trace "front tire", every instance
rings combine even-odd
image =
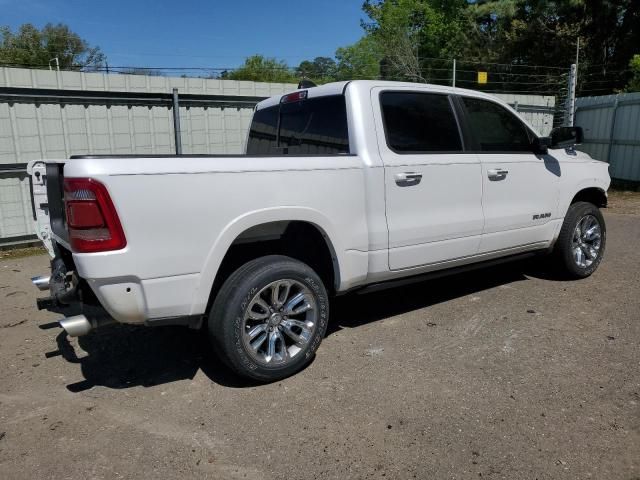
[[[586,202],[576,202],[570,206],[554,248],[554,252],[558,266],[562,273],[570,278],[579,279],[588,277],[597,269],[603,257],[606,243],[606,226],[601,211],[593,204]]]
[[[239,268],[226,280],[217,295],[209,316],[208,326],[211,339],[219,357],[236,373],[244,377],[264,382],[280,380],[299,371],[311,361],[326,332],[329,312],[329,305],[326,290],[318,275],[306,264],[286,256],[270,255],[253,260]]]

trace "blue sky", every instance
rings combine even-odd
[[[100,46],[112,66],[181,67],[235,67],[242,63],[245,57],[257,53],[277,57],[294,66],[304,59],[311,59],[317,56],[333,56],[336,48],[353,43],[363,36],[359,21],[365,17],[361,10],[362,0],[209,0],[128,0],[93,1],[89,0],[0,0],[0,24],[15,28],[24,23],[32,23],[40,27],[48,22],[66,24],[91,44]]]

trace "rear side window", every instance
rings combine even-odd
[[[290,103],[286,103],[259,110],[255,112],[250,131],[247,147],[247,154],[292,154],[296,155],[317,154],[349,154],[349,145],[346,106],[344,95],[312,98]]]
[[[384,92],[380,96],[387,143],[390,148],[398,153],[457,152],[462,151],[462,144],[457,123],[448,96],[444,95],[413,92]]]
[[[480,99],[463,97],[462,100],[466,110],[470,129],[478,144],[481,151],[531,151],[531,141],[527,128],[518,118],[505,108],[493,102]]]
[[[276,106],[255,111],[250,129],[247,150],[247,154],[265,154],[274,153],[270,150],[275,147],[277,136],[278,114],[278,106]]]

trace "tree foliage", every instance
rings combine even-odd
[[[361,23],[366,33],[381,46],[384,57],[383,68],[383,76],[402,77],[415,81],[427,81],[427,76],[424,67],[428,59],[449,57],[457,52],[457,41],[461,35],[461,22],[463,9],[467,6],[466,0],[366,0],[362,8],[371,21]]]
[[[78,35],[70,30],[69,26],[62,24],[55,25],[48,23],[41,30],[31,24],[24,24],[14,32],[8,26],[0,27],[0,63],[23,66],[47,67],[53,59],[57,58],[61,69],[89,69],[103,66],[106,60],[105,56],[98,47],[92,47]]]
[[[313,80],[322,83],[333,80],[336,75],[336,61],[329,57],[317,57],[312,61],[302,61],[296,70],[296,75],[300,78],[304,78]]]
[[[626,92],[640,92],[640,54],[634,55],[629,64],[632,73],[632,77],[626,87]]]
[[[595,65],[627,63],[634,49],[638,48],[640,40],[640,3],[635,0],[500,0],[471,5],[466,10],[467,32],[465,50],[475,49],[479,58],[508,63],[567,65],[574,62],[576,42],[580,38],[582,59]]]
[[[261,55],[254,55],[247,58],[242,66],[237,69],[230,72],[225,72],[220,76],[226,79],[268,82],[297,83],[298,79],[285,62],[272,58],[268,58]]]
[[[295,71],[299,78],[308,78],[319,84],[334,81],[348,80],[362,78],[367,79],[378,78],[380,74],[380,63],[383,57],[383,53],[376,40],[370,36],[365,36],[354,44],[344,47],[338,48],[335,54],[335,60],[328,57],[318,57],[311,61],[302,61]]]
[[[354,44],[346,47],[339,48],[336,52],[336,59],[337,63],[335,76],[337,80],[366,79],[374,79],[380,77],[380,63],[384,55],[382,49],[376,40],[370,36],[365,36]]]
[[[383,48],[384,58],[381,75],[388,78],[403,78],[427,82],[443,75],[446,65],[436,59],[453,58],[478,64],[533,65],[569,68],[576,60],[576,46],[580,40],[579,64],[584,75],[580,86],[600,84],[611,90],[622,88],[628,79],[628,64],[632,56],[640,50],[640,2],[635,0],[489,0],[470,2],[466,0],[366,0],[362,8],[371,21],[362,23],[367,36],[374,37]]]

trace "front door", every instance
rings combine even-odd
[[[468,127],[475,141],[482,167],[483,201],[485,224],[479,252],[484,253],[530,246],[535,247],[552,239],[556,227],[560,165],[552,156],[535,154],[532,147],[534,135],[514,113],[496,102],[477,98],[461,97]]]
[[[450,260],[460,259],[477,254],[483,227],[481,166],[478,155],[464,152],[460,131],[450,98],[447,94],[404,88],[389,90],[379,88],[372,91],[379,147],[385,170],[386,214],[389,233],[389,269],[398,270],[433,265]]]

